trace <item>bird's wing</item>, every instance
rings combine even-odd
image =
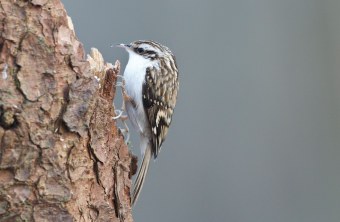
[[[177,95],[179,87],[177,69],[170,72],[164,69],[160,69],[154,67],[150,68],[147,68],[146,73],[145,80],[142,87],[143,105],[147,115],[149,121],[152,137],[152,150],[155,159],[159,153],[162,144],[165,139],[171,122],[174,109],[176,103]]]

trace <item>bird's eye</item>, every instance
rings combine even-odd
[[[138,48],[136,49],[137,53],[143,53],[144,51],[144,49],[142,48]]]

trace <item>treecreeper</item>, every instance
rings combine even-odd
[[[132,205],[135,204],[141,191],[149,167],[149,163],[152,157],[157,158],[167,134],[171,123],[174,110],[176,103],[179,87],[178,70],[175,57],[168,47],[151,40],[141,40],[126,44],[121,44],[117,46],[124,48],[129,54],[129,59],[124,72],[122,88],[123,88],[123,98],[127,114],[133,126],[139,134],[140,138],[140,147],[143,159],[135,181],[132,193]]]

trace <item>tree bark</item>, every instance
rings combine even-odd
[[[123,137],[112,118],[115,114],[112,103],[115,93],[116,78],[120,68],[118,61],[113,68],[110,64],[105,64],[99,52],[92,50],[92,58],[86,61],[83,47],[76,37],[71,23],[60,0],[0,0],[0,162],[0,221],[132,221],[130,201],[131,171],[132,154],[128,150]]]

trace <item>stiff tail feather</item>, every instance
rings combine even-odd
[[[149,146],[147,146],[145,151],[142,163],[138,172],[137,177],[135,181],[132,196],[132,206],[135,204],[141,191],[142,187],[144,183],[147,172],[149,167],[149,163],[151,159],[152,155],[151,147]]]

